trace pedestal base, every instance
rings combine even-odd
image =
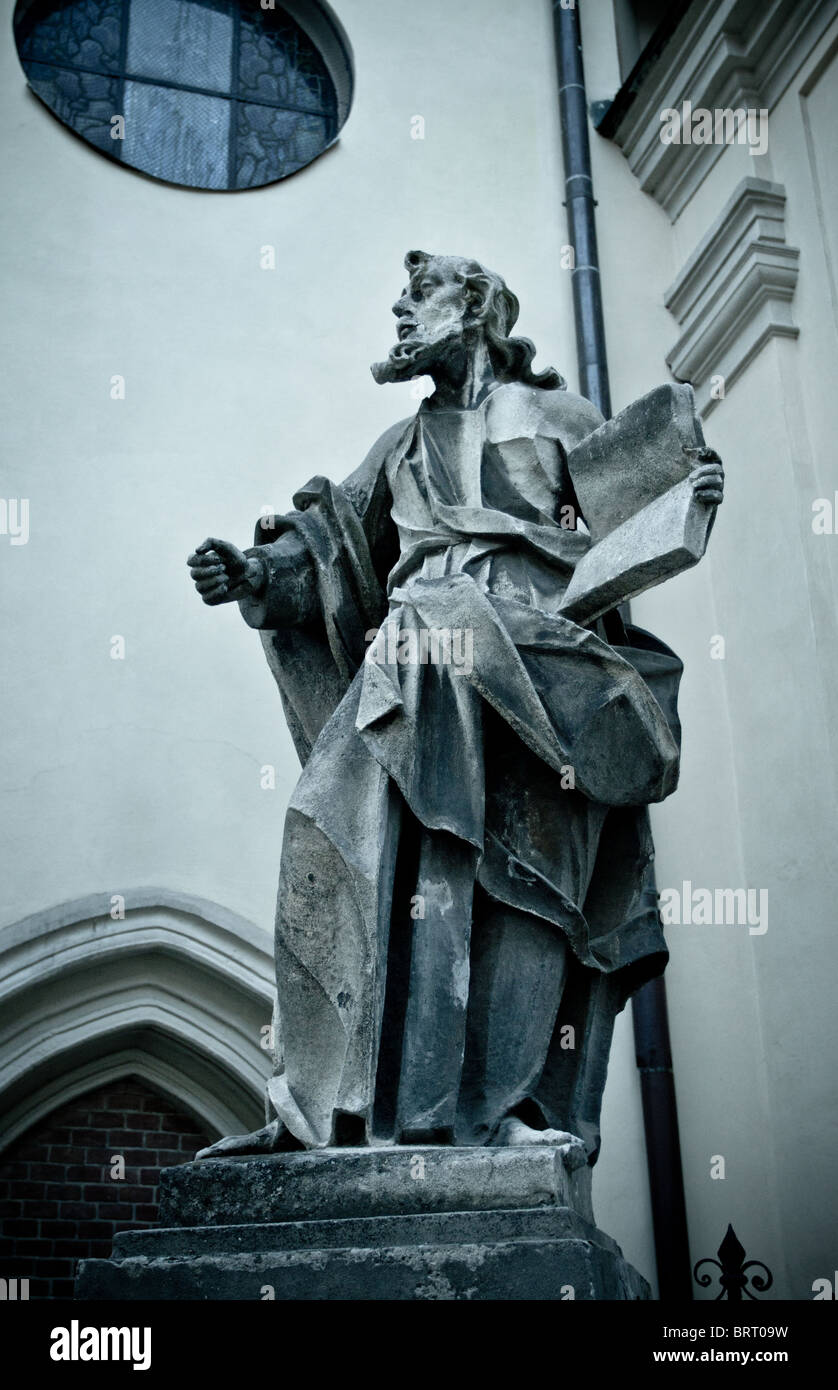
[[[204,1161],[166,1170],[161,1174],[161,1229],[117,1234],[111,1260],[87,1260],[79,1266],[77,1297],[85,1299],[366,1300],[467,1299],[649,1299],[647,1282],[624,1260],[616,1243],[594,1226],[590,1204],[590,1169],[567,1170],[561,1150],[547,1147],[494,1149],[423,1147],[412,1149],[340,1149]]]

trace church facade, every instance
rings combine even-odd
[[[282,515],[311,476],[347,477],[378,435],[419,408],[423,383],[376,386],[368,369],[387,349],[409,248],[469,256],[500,272],[522,304],[518,328],[537,345],[536,370],[554,366],[579,390],[572,278],[585,264],[568,231],[553,13],[548,1],[292,3],[283,32],[318,99],[280,97],[269,70],[224,95],[153,74],[146,46],[131,57],[129,0],[114,6],[113,61],[57,37],[50,4],[6,3],[2,72],[6,327],[3,497],[0,512],[8,720],[0,932],[0,1164],[7,1214],[0,1259],[41,1293],[65,1292],[75,1255],[103,1253],[111,1230],[154,1220],[155,1166],[185,1160],[205,1141],[261,1125],[271,1043],[273,913],[283,818],[300,766],[257,640],[232,607],[212,615],[195,603],[182,560],[202,534],[250,538],[254,516]],[[714,1255],[728,1225],[774,1276],[770,1298],[813,1299],[835,1271],[835,851],[838,702],[838,396],[833,388],[838,330],[838,187],[831,143],[838,116],[838,4],[833,0],[696,0],[679,6],[581,0],[580,12],[607,359],[614,412],[666,380],[692,383],[707,440],[726,462],[727,495],[704,563],[634,600],[631,615],[683,657],[681,785],[651,816],[661,916],[671,957],[666,978],[690,1264]],[[657,1290],[653,1199],[630,1009],[617,1018],[593,1188],[596,1219]],[[257,7],[221,5],[241,55]],[[98,1172],[123,1152],[129,1179],[114,1202]],[[130,117],[154,108],[156,141],[134,144]],[[113,16],[104,1],[91,21],[103,33]]]

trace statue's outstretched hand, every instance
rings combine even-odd
[[[716,451],[706,446],[691,448],[684,447],[684,452],[694,460],[690,476],[695,500],[710,505],[718,505],[723,501],[724,478],[724,470],[721,459]]]
[[[213,606],[237,600],[252,591],[252,584],[259,566],[255,560],[246,556],[232,543],[209,537],[188,558],[191,576],[204,603]]]

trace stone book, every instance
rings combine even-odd
[[[690,385],[667,385],[655,389],[597,429],[568,454],[568,465],[584,520],[591,534],[592,546],[578,563],[561,605],[561,613],[579,623],[589,623],[606,611],[696,563],[704,554],[715,510],[694,498],[689,475],[696,461],[689,451],[703,447],[705,441]]]

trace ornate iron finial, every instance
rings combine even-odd
[[[743,1294],[756,1302],[756,1295],[747,1288],[749,1282],[758,1293],[765,1293],[773,1285],[773,1276],[765,1264],[756,1260],[745,1261],[745,1250],[730,1224],[717,1252],[719,1260],[708,1258],[698,1261],[694,1269],[694,1278],[701,1287],[706,1288],[711,1285],[713,1276],[709,1273],[698,1274],[703,1265],[714,1265],[720,1272],[721,1291],[714,1301],[719,1301],[727,1295],[728,1301],[741,1301]],[[764,1274],[747,1275],[746,1271],[757,1266]]]

